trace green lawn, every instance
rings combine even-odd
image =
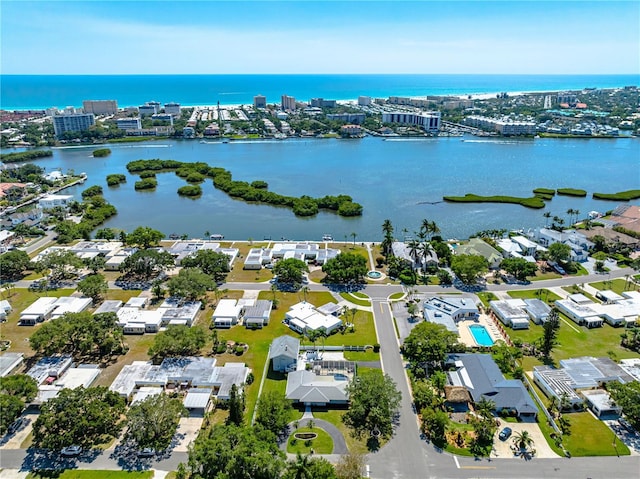
[[[540,299],[550,305],[557,300],[562,299],[558,295],[546,289],[541,289],[537,290],[525,290],[509,291],[507,294],[513,298],[528,299]]]
[[[368,453],[366,442],[366,438],[358,438],[352,435],[352,431],[343,423],[342,418],[348,409],[325,409],[313,408],[313,414],[315,418],[327,421],[336,426],[343,435],[345,439],[347,447],[350,452],[355,452],[364,454]]]
[[[532,281],[536,281],[552,279],[558,279],[563,277],[559,274],[553,271],[546,272],[542,272],[538,271],[535,276],[529,277],[527,278]]]
[[[380,353],[373,352],[373,348],[369,348],[362,352],[350,351],[345,351],[344,354],[345,359],[351,361],[380,361]]]
[[[126,471],[94,470],[67,470],[63,471],[50,471],[32,472],[27,475],[27,479],[55,478],[60,479],[151,479],[154,475],[154,471],[140,471],[130,472]]]
[[[371,301],[367,299],[362,299],[358,297],[356,297],[356,295],[352,293],[340,292],[342,293],[339,293],[342,298],[349,302],[360,306],[369,307],[371,306]]]
[[[565,417],[569,419],[571,424],[571,435],[563,437],[563,445],[574,457],[579,456],[599,456],[630,455],[628,447],[622,443],[607,425],[593,416],[590,412],[566,413]],[[613,441],[614,437],[616,442],[614,448]]]
[[[345,345],[362,346],[369,345],[373,345],[378,342],[375,329],[373,316],[372,312],[357,310],[354,319],[350,313],[342,316],[343,320],[354,324],[354,332],[337,333],[329,336],[325,341],[325,345],[332,345],[336,346]]]
[[[318,426],[314,426],[314,428],[305,427],[297,428],[287,441],[287,452],[290,453],[295,454],[299,453],[303,455],[309,454],[312,449],[313,449],[314,454],[331,454],[333,451],[333,440],[329,434]],[[297,439],[293,436],[297,433],[312,433],[317,434],[316,438],[310,440],[310,444],[306,445],[307,440],[301,439]]]
[[[490,292],[481,292],[477,293],[478,298],[480,299],[485,308],[489,308],[489,302],[493,300],[497,300],[498,298],[494,293]]]
[[[584,356],[604,357],[612,355],[616,360],[637,357],[637,354],[620,346],[620,336],[625,330],[620,328],[614,328],[605,323],[602,328],[589,329],[579,326],[560,313],[561,320],[558,336],[558,344],[551,355],[555,362],[561,359]],[[513,330],[509,328],[505,328],[512,340],[519,339],[526,343],[532,343],[542,337],[543,331],[542,326],[530,323],[530,330]]]
[[[611,290],[621,295],[624,291],[635,290],[633,283],[627,283],[624,279],[620,278],[618,279],[614,279],[609,281],[605,281],[590,283],[590,287],[591,286],[599,290]]]
[[[400,300],[405,296],[405,293],[403,292],[396,292],[398,293],[393,293],[389,298],[391,301]]]

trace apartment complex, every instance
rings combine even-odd
[[[55,115],[52,117],[55,135],[59,138],[63,136],[67,132],[87,131],[89,127],[95,124],[95,117],[93,113],[72,113],[70,114],[65,114]]]
[[[112,115],[117,113],[118,109],[117,100],[83,100],[83,107],[84,113],[91,113],[95,115]]]
[[[255,109],[262,108],[262,109],[266,108],[266,97],[262,95],[255,95],[253,101],[253,105]]]
[[[441,113],[437,111],[432,111],[428,112],[413,113],[399,112],[383,113],[382,118],[383,123],[393,123],[419,126],[428,132],[435,132],[439,131],[441,123]]]
[[[296,102],[295,98],[290,96],[284,95],[282,95],[281,100],[281,109],[285,111],[289,110],[290,111],[296,110]]]
[[[472,115],[465,119],[465,124],[486,130],[491,130],[505,136],[534,135],[536,134],[536,124],[532,121],[519,121],[508,119],[497,119],[488,117]]]

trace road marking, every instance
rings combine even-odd
[[[460,469],[476,469],[485,470],[496,469],[496,467],[494,466],[461,466]]]
[[[456,466],[459,470],[460,468],[460,464],[459,464],[457,456],[454,455],[453,457],[456,464]]]

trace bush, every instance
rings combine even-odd
[[[373,346],[373,352],[377,353],[379,352],[381,347],[379,343],[375,343]]]
[[[95,158],[101,157],[105,157],[111,154],[111,150],[107,148],[101,148],[103,149],[98,149],[93,151],[93,157],[97,157]]]
[[[245,351],[245,348],[242,346],[236,346],[235,349],[235,354],[238,356],[242,355]]]
[[[250,372],[247,376],[246,380],[246,384],[249,385],[250,385],[254,382],[255,378],[252,372]]]

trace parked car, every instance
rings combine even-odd
[[[142,458],[146,458],[153,457],[155,454],[155,450],[151,448],[144,448],[140,450],[139,450],[137,454],[138,457]]]
[[[510,427],[506,427],[502,429],[499,434],[499,438],[501,441],[505,441],[510,437],[512,433],[512,429]]]
[[[81,454],[82,450],[82,447],[77,445],[72,445],[63,448],[60,453],[63,457],[75,457]]]
[[[11,424],[8,429],[9,434],[12,434],[18,431],[27,421],[27,419],[23,417],[20,417]]]
[[[629,432],[631,433],[635,433],[636,432],[632,425],[626,420],[622,418],[620,418],[619,420],[618,418],[618,423],[625,429]]]

